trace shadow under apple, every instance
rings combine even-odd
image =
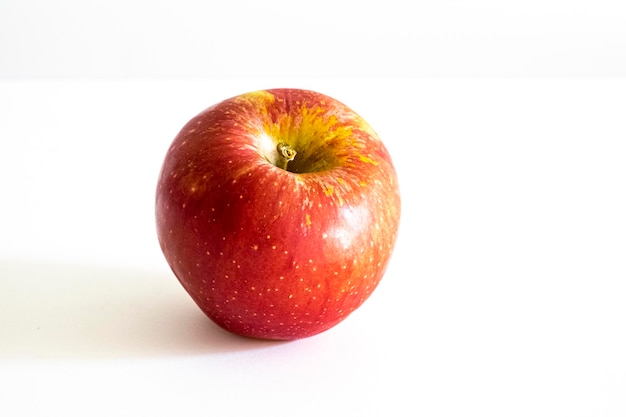
[[[0,358],[72,358],[141,357],[219,354],[245,350],[269,348],[283,343],[242,338],[224,331],[208,319],[198,308],[169,271],[162,272],[84,265],[70,265],[50,263],[0,260]]]

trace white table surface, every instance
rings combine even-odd
[[[245,416],[626,416],[626,79],[258,79],[132,80],[1,80],[0,89],[0,416]],[[236,94],[268,87],[311,88],[340,99],[364,116],[383,138],[395,162],[401,183],[403,210],[399,240],[386,276],[370,299],[344,322],[320,335],[287,344],[250,340],[227,334],[205,318],[172,275],[157,245],[153,214],[156,178],[167,147],[184,122],[211,104]]]

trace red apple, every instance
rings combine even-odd
[[[156,198],[156,219],[159,242],[166,259],[177,278],[204,313],[220,326],[233,333],[254,338],[288,340],[308,337],[329,329],[344,319],[368,298],[383,276],[395,243],[400,215],[400,197],[396,173],[387,150],[374,130],[355,112],[333,98],[311,91],[295,89],[275,89],[248,93],[228,99],[207,109],[189,121],[175,138],[168,151],[159,177]]]

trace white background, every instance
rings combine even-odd
[[[369,416],[626,416],[626,24],[626,9],[616,1],[497,1],[381,2],[232,2],[219,6],[205,2],[2,1],[0,7],[0,414],[13,416],[64,415]],[[247,340],[224,333],[203,316],[169,271],[156,241],[153,214],[155,183],[165,151],[183,123],[207,106],[236,94],[268,87],[307,87],[340,99],[365,117],[388,145],[401,181],[403,212],[399,239],[388,272],[373,296],[344,322],[325,333],[301,341],[281,343]]]

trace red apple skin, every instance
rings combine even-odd
[[[311,336],[327,330],[342,321],[368,298],[383,276],[394,247],[400,218],[400,196],[396,173],[389,154],[378,136],[363,119],[342,103],[316,92],[296,89],[274,89],[249,93],[228,99],[207,109],[188,122],[176,137],[168,150],[158,181],[156,201],[156,219],[159,242],[166,259],[176,277],[204,313],[222,328],[239,335],[263,339],[292,340]],[[282,163],[275,148],[280,141],[290,144],[298,153],[287,170],[277,166]]]

